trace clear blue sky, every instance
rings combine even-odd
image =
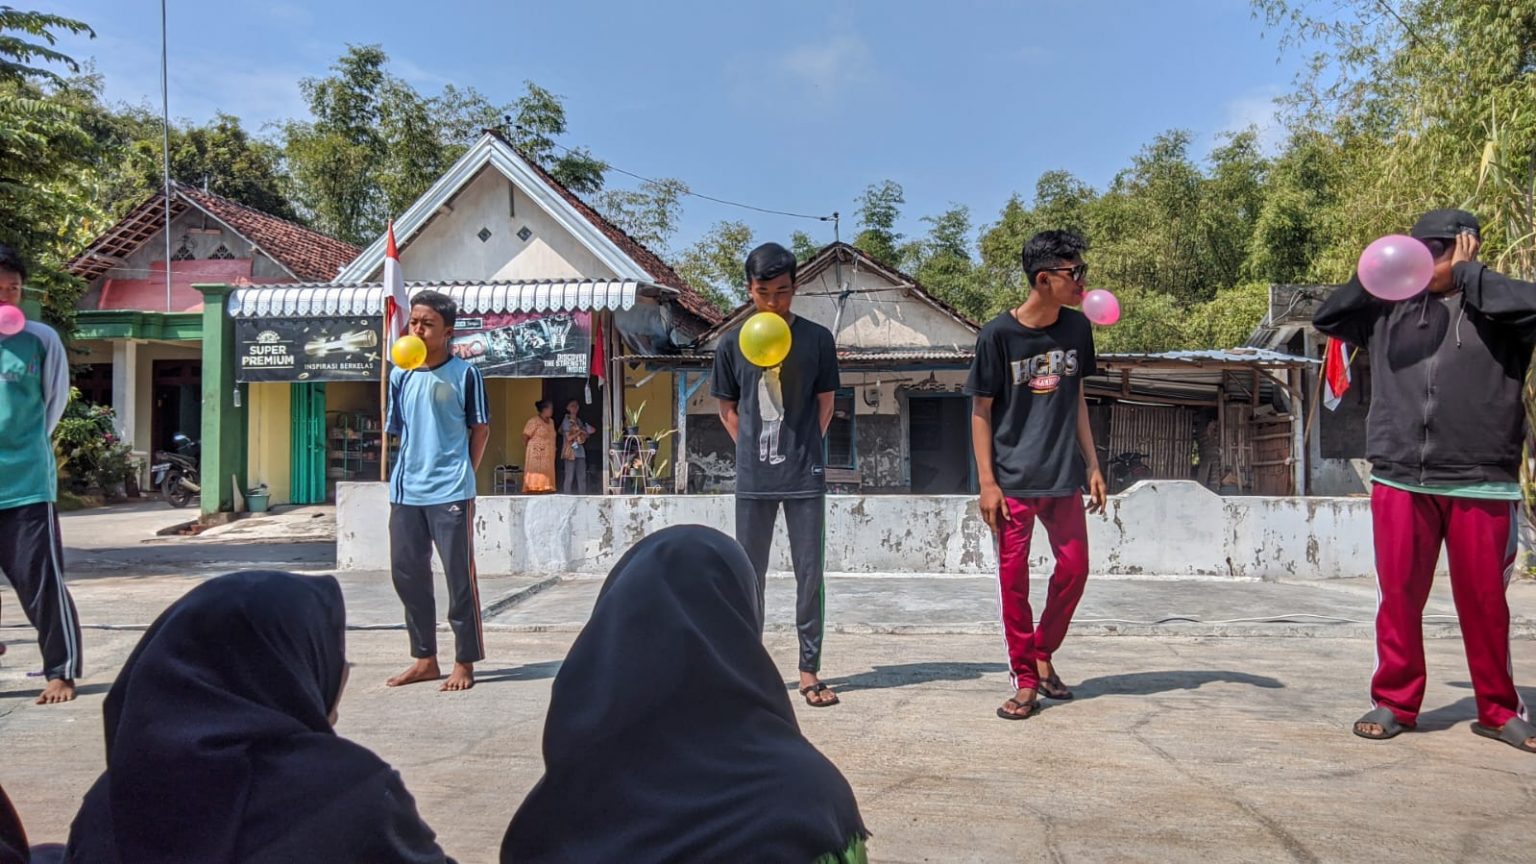
[[[267,0],[170,0],[171,115],[200,121],[219,109],[242,117],[250,127],[305,113],[296,82],[323,73],[348,43],[382,43],[395,73],[428,92],[448,82],[477,88],[498,103],[514,99],[529,78],[564,97],[571,128],[566,144],[583,145],[613,164],[642,175],[679,177],[701,193],[807,214],[842,211],[845,240],[851,236],[856,197],[866,185],[890,177],[907,191],[902,230],[921,234],[920,216],[966,203],[978,225],[992,221],[1011,192],[1030,195],[1041,171],[1063,167],[1100,188],[1154,135],[1174,127],[1192,131],[1203,154],[1223,131],[1255,123],[1275,134],[1271,99],[1287,89],[1301,58],[1280,55],[1277,39],[1252,18],[1247,0],[757,0],[386,2]],[[63,0],[45,5],[93,25],[96,40],[70,39],[63,47],[104,74],[108,99],[159,105],[159,4],[151,0]],[[831,226],[767,216],[687,198],[683,228],[671,245],[681,247],[721,219],[746,220],[762,239],[786,238],[797,227],[830,241]]]

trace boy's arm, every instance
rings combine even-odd
[[[722,338],[717,345],[713,363],[711,393],[717,399],[719,415],[723,425],[733,441],[737,441],[739,426],[739,416],[737,409],[740,396],[740,387],[736,377],[727,336]]]
[[[488,423],[470,427],[469,438],[470,456],[473,470],[478,471],[486,449],[490,435],[490,427]]]
[[[56,332],[49,328],[48,332],[52,338],[45,340],[43,371],[46,433],[50,438],[64,414],[70,398],[70,384],[68,363],[63,344]]]
[[[821,436],[825,438],[835,411],[835,395],[840,386],[840,372],[836,354],[835,339],[828,330],[822,341],[818,359],[818,371],[816,389]]]
[[[486,449],[490,434],[490,416],[483,378],[478,370],[472,366],[466,371],[465,388],[465,403],[466,423],[469,428],[469,453],[473,470],[478,470]]]
[[[1382,302],[1366,292],[1356,273],[1348,282],[1335,289],[1314,315],[1313,325],[1320,332],[1360,348],[1367,348],[1371,331],[1382,308]]]
[[[979,509],[986,524],[995,532],[999,530],[1002,521],[1011,521],[1011,517],[996,479],[994,468],[992,409],[993,397],[976,395],[972,399],[972,443],[980,492]]]
[[[1490,270],[1476,260],[1477,240],[1465,234],[1458,238],[1453,267],[1453,276],[1457,288],[1463,291],[1466,303],[1493,321],[1513,328],[1526,343],[1536,342],[1536,283],[1514,279]]]
[[[386,421],[386,433],[397,437],[401,435],[404,429],[403,415],[400,404],[401,386],[402,379],[392,371],[389,379]]]
[[[734,442],[737,440],[739,428],[739,415],[737,411],[738,402],[732,400],[718,399],[718,405],[719,415],[726,430]]]
[[[995,533],[1000,529],[1002,521],[1011,521],[1011,515],[996,478],[994,458],[992,411],[995,397],[1001,392],[1008,375],[1007,363],[993,342],[984,336],[978,339],[972,363],[964,388],[972,397],[972,414],[971,418],[972,444],[980,494],[979,508],[984,521]]]
[[[1107,491],[1098,461],[1092,431],[1085,391],[1080,390],[1078,414],[1076,428],[1076,437],[1086,466],[1088,479],[1088,489],[1090,498],[1089,513],[1095,513],[1104,510]]]

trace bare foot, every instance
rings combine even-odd
[[[471,689],[475,684],[472,663],[455,662],[451,673],[446,681],[440,686],[440,691],[461,691]]]
[[[837,694],[819,680],[817,674],[801,671],[800,676],[800,686],[799,691],[809,705],[813,707],[827,707],[838,704],[840,700]]]
[[[387,680],[386,685],[392,687],[397,687],[420,682],[437,680],[442,677],[441,670],[435,657],[419,658],[404,672]]]
[[[74,681],[65,679],[55,679],[48,681],[42,693],[36,700],[36,704],[43,705],[64,703],[75,699],[77,694]]]

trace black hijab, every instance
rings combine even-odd
[[[663,529],[638,543],[616,564],[600,592],[591,619],[574,643],[555,680],[542,743],[547,772],[511,820],[501,848],[502,864],[561,862],[783,861],[808,863],[827,853],[841,853],[853,838],[866,835],[851,788],[838,770],[801,735],[783,681],[759,638],[755,573],[741,547],[720,532],[697,525]]]
[[[370,751],[335,734],[328,716],[339,697],[344,670],[345,609],[336,580],[276,572],[242,572],[207,580],[174,603],[148,629],[118,675],[104,703],[107,770],[89,791],[71,829],[68,860],[82,864],[126,864],[309,861],[344,862],[445,862],[445,856],[420,818],[397,773]]]
[[[30,861],[28,841],[18,815],[2,788],[0,788],[0,864],[26,864]]]

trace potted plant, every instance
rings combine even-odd
[[[643,401],[638,407],[626,410],[625,415],[625,423],[621,431],[625,437],[639,437],[640,433],[640,420],[647,403]]]

